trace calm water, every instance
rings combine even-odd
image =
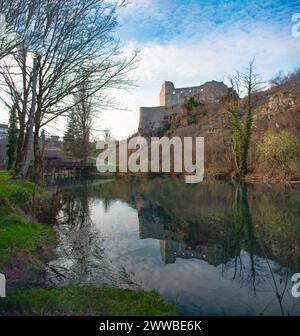
[[[47,265],[47,284],[58,286],[71,282],[105,284],[126,288],[139,288],[158,291],[165,299],[178,302],[180,314],[189,315],[300,315],[300,300],[291,296],[291,276],[300,270],[300,225],[299,220],[300,188],[239,185],[218,182],[207,184],[187,185],[180,179],[158,179],[122,179],[99,185],[91,186],[83,185],[76,188],[61,190],[60,196],[63,207],[58,215],[59,223],[56,228],[59,236],[56,258]]]

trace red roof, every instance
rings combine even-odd
[[[8,128],[8,125],[4,124],[0,124],[0,128]]]

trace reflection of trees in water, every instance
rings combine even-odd
[[[250,265],[252,282],[253,289],[255,293],[256,272],[255,267],[255,257],[254,253],[257,248],[257,244],[254,233],[252,218],[249,206],[248,199],[248,187],[244,182],[234,184],[233,212],[233,218],[234,234],[233,238],[234,258],[234,280],[238,275],[241,279],[243,276],[245,267],[241,255],[243,251],[243,246],[244,244],[244,249],[248,251],[250,261]]]
[[[104,209],[105,213],[108,213],[110,209],[111,205],[111,200],[110,200],[106,198],[103,200],[104,205]]]
[[[59,230],[61,236],[60,249],[61,260],[54,267],[68,279],[84,282],[99,279],[99,283],[111,283],[112,274],[117,275],[113,280],[115,284],[120,285],[120,276],[127,279],[124,283],[129,279],[125,270],[112,270],[112,264],[106,259],[99,230],[95,235],[89,207],[89,197],[101,199],[105,213],[109,212],[111,203],[117,200],[125,201],[138,212],[141,238],[153,238],[161,241],[160,247],[163,260],[167,263],[175,263],[177,258],[195,258],[203,260],[214,266],[222,265],[225,274],[239,282],[244,287],[259,297],[262,292],[272,292],[272,305],[276,299],[283,315],[285,312],[285,300],[289,292],[288,288],[289,272],[287,268],[279,266],[272,259],[283,265],[287,265],[285,254],[286,250],[291,256],[293,251],[282,248],[286,235],[291,242],[295,207],[292,203],[291,215],[287,210],[291,203],[284,200],[282,195],[277,195],[278,203],[287,202],[278,210],[285,214],[291,229],[281,240],[279,233],[273,239],[273,234],[277,228],[277,216],[273,222],[270,221],[270,212],[263,211],[277,206],[270,193],[255,192],[254,187],[242,183],[233,185],[223,183],[210,185],[188,186],[176,180],[154,180],[130,180],[119,180],[87,190],[86,185],[82,188],[64,192],[62,198],[63,207]],[[261,313],[269,313],[267,304]]]
[[[253,186],[242,183],[233,184],[218,182],[193,186],[187,185],[178,179],[133,179],[128,182],[122,178],[98,189],[98,195],[105,199],[122,199],[138,210],[141,238],[152,238],[161,240],[160,248],[163,259],[166,263],[175,263],[177,258],[196,258],[204,260],[215,266],[222,265],[224,272],[259,297],[263,290],[274,293],[272,300],[277,300],[283,315],[284,312],[284,301],[288,294],[289,269],[280,265],[289,266],[296,265],[297,255],[293,247],[300,232],[296,222],[299,199],[299,190],[291,189],[284,194],[279,186],[270,188],[260,185]],[[268,312],[267,306],[262,313]]]
[[[93,232],[92,221],[90,216],[88,192],[87,185],[83,184],[81,188],[74,191],[70,190],[63,192],[62,195],[61,201],[63,205],[59,215],[60,217],[58,229],[60,237],[59,252],[61,259],[55,263],[50,263],[49,267],[56,275],[56,277],[65,278],[74,277],[80,282],[84,282],[88,280],[89,274],[90,263],[93,258],[96,257],[101,259],[102,253],[100,248],[95,248],[95,246],[100,247],[101,245],[96,242],[98,236]]]
[[[261,314],[265,314],[272,303],[276,300],[279,305],[282,316],[286,314],[284,304],[289,295],[288,284],[291,274],[287,268],[275,266],[273,262],[269,259],[270,257],[263,246],[257,241],[255,234],[255,230],[249,205],[248,192],[249,186],[243,182],[234,184],[233,213],[234,236],[233,236],[235,255],[233,262],[234,272],[233,273],[233,279],[238,279],[244,286],[250,284],[255,295],[268,291],[274,293],[274,295],[268,304],[264,308]],[[258,286],[264,283],[269,283],[271,290],[257,290]],[[230,269],[232,262],[224,266]],[[248,261],[250,266],[248,268]],[[256,256],[261,255],[261,257]]]
[[[116,285],[122,287],[136,287],[131,282],[125,270],[114,266],[105,254],[104,245],[104,240],[101,236],[101,234],[95,227],[91,217],[91,204],[93,201],[90,197],[90,189],[87,184],[83,183],[80,188],[63,190],[61,193],[61,199],[62,207],[58,217],[59,219],[57,228],[59,239],[59,243],[57,249],[58,258],[48,264],[48,279],[50,283],[57,285],[64,284],[70,282]],[[110,201],[103,202],[104,210],[109,212]]]
[[[87,186],[84,184],[77,195],[73,194],[67,194],[68,200],[64,200],[65,207],[63,207],[62,211],[64,219],[64,224],[68,225],[70,243],[69,256],[75,261],[76,273],[80,281],[83,281],[88,275],[88,262],[92,253],[93,253],[92,248],[95,242],[95,236],[92,231],[92,222],[90,216],[89,203],[87,190]]]

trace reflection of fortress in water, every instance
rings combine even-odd
[[[139,223],[140,239],[153,239],[160,240],[160,253],[163,261],[167,264],[175,263],[177,258],[189,259],[194,258],[204,260],[213,265],[217,265],[225,263],[230,259],[226,254],[223,247],[215,241],[207,240],[197,240],[196,246],[192,242],[192,238],[184,228],[184,223],[180,225],[183,229],[176,232],[170,229],[173,221],[174,224],[174,219],[171,219],[163,210],[160,206],[156,205],[145,199],[138,199],[137,204]],[[191,243],[189,244],[190,239]]]
[[[174,263],[177,258],[192,258],[204,260],[213,265],[226,264],[230,261],[237,263],[241,258],[243,251],[249,254],[250,264],[254,264],[255,256],[265,258],[266,254],[272,260],[285,267],[300,267],[300,234],[298,222],[298,208],[299,190],[292,188],[287,191],[284,187],[279,186],[275,189],[260,185],[232,184],[220,181],[212,183],[201,184],[194,188],[186,184],[180,179],[164,179],[156,178],[142,179],[134,178],[129,180],[119,179],[96,189],[96,195],[107,201],[120,200],[130,205],[138,213],[140,239],[159,239],[162,259],[167,263]],[[285,235],[280,234],[284,217]]]

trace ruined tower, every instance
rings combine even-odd
[[[140,112],[139,133],[148,136],[160,136],[168,126],[168,118],[173,115],[179,115],[184,113],[183,105],[186,100],[192,97],[199,103],[204,104],[219,103],[223,97],[227,94],[228,87],[222,82],[213,81],[207,82],[200,86],[190,87],[176,88],[174,84],[170,81],[165,81],[162,85],[159,98],[160,106],[152,107],[141,107]]]
[[[164,83],[162,85],[160,93],[160,106],[167,106],[169,105],[169,101],[168,97],[174,92],[175,88],[174,84],[170,81],[164,81]]]

